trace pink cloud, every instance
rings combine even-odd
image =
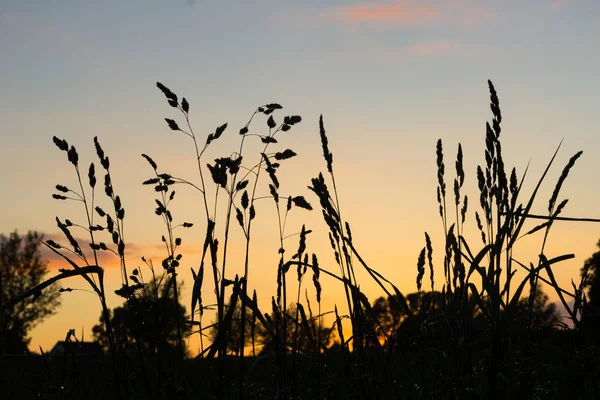
[[[131,242],[126,242],[125,253],[126,261],[129,269],[142,265],[141,257],[143,256],[148,260],[152,259],[156,268],[162,269],[160,262],[167,256],[165,245],[159,241],[155,244],[143,244]],[[54,270],[62,268],[71,269],[71,265],[63,258],[45,246],[41,246],[42,257],[49,262],[49,269]],[[177,253],[181,253],[186,261],[193,259],[202,254],[202,246],[198,243],[188,242],[184,241],[182,245],[177,248]],[[106,268],[120,268],[120,263],[118,256],[112,252],[104,251],[97,251],[99,265]],[[82,250],[86,255],[88,262],[94,263],[93,254],[89,246],[90,238],[79,237],[75,237]],[[71,249],[68,241],[62,233],[44,234],[44,240],[53,240],[66,248]],[[101,233],[96,235],[96,241],[104,241],[108,247],[116,251],[116,247],[108,236]],[[80,266],[86,265],[79,257],[68,251],[63,249],[59,251]]]
[[[567,4],[568,1],[566,0],[556,0],[551,3],[551,8],[554,10],[558,10],[560,9]]]
[[[458,24],[470,29],[497,22],[501,19],[501,14],[486,8],[470,0],[445,0],[437,5],[430,5],[425,2],[418,2],[410,0],[382,3],[370,3],[366,2],[344,7],[339,7],[329,10],[324,15],[326,20],[340,22],[355,27],[366,24],[398,27],[410,29],[441,23],[448,24]]]
[[[59,268],[72,269],[71,265],[63,258],[44,245],[43,244],[40,248],[43,259],[48,260],[50,269],[61,269]],[[102,266],[107,265],[118,264],[118,259],[111,253],[103,251],[97,252],[98,258],[98,263]],[[68,241],[62,233],[53,233],[49,234],[44,234],[44,241],[52,240],[58,243],[62,246],[68,249],[72,249]],[[89,238],[75,237],[75,238],[82,250],[86,255],[89,262],[94,264],[92,253],[89,247]],[[70,252],[63,249],[57,250],[73,261],[79,266],[83,266],[86,264],[79,257]]]
[[[469,0],[448,0],[444,6],[444,14],[451,20],[457,23],[461,23],[465,28],[472,29],[477,28],[483,25],[497,23],[501,18],[501,14],[498,12],[490,10],[478,4]]]
[[[416,4],[412,1],[396,1],[392,3],[360,4],[332,9],[325,15],[330,19],[341,21],[347,24],[354,25],[365,23],[372,23],[399,26],[399,27],[412,28],[433,23],[439,16],[441,11],[437,8],[426,4]]]

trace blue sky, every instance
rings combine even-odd
[[[159,242],[161,225],[153,219],[153,195],[138,184],[151,172],[139,153],[152,154],[160,164],[194,178],[194,161],[186,138],[169,131],[162,119],[176,117],[154,84],[158,80],[189,100],[195,131],[209,133],[226,121],[231,127],[217,147],[220,156],[235,147],[237,132],[258,105],[279,101],[288,113],[302,115],[304,120],[285,140],[300,155],[286,172],[290,191],[305,194],[311,178],[324,168],[318,136],[318,116],[323,114],[334,154],[344,208],[366,257],[408,291],[414,290],[414,263],[423,243],[422,232],[426,230],[439,239],[441,234],[435,199],[435,141],[442,137],[450,161],[459,142],[463,143],[468,182],[475,191],[474,168],[483,158],[484,122],[489,119],[487,79],[495,81],[503,112],[504,149],[508,162],[521,172],[530,159],[532,180],[539,175],[562,138],[564,146],[538,208],[542,212],[554,182],[569,157],[579,149],[585,150],[563,192],[571,199],[565,215],[598,217],[600,133],[597,121],[600,61],[600,2],[579,0],[479,1],[457,0],[421,1],[149,1],[0,1],[0,166],[5,194],[0,197],[1,232],[34,229],[55,235],[54,215],[77,217],[77,212],[50,199],[55,184],[73,182],[72,170],[50,140],[54,134],[74,144],[88,161],[94,158],[92,138],[97,135],[111,158],[116,182],[129,212],[129,240],[145,250]],[[565,285],[595,248],[600,229],[593,225],[556,225],[553,252],[575,252],[578,258],[558,273]],[[90,317],[53,317],[34,334],[34,343],[45,332],[61,332],[42,343],[50,343],[83,318],[87,327],[96,321],[99,309]],[[298,217],[296,223],[308,222],[318,236],[323,224],[317,214]],[[265,244],[256,254],[276,253],[265,224]],[[186,217],[196,200],[190,192],[180,208]],[[64,299],[65,315],[76,309],[75,300]],[[274,278],[256,285],[271,294]],[[524,257],[535,253],[536,242],[525,245]],[[329,251],[315,235],[315,248],[325,254]],[[199,243],[202,234],[199,230],[188,241]]]

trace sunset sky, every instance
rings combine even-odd
[[[209,152],[206,162],[238,150],[240,130],[257,106],[276,101],[285,107],[275,118],[298,113],[304,121],[279,137],[278,150],[290,148],[299,154],[281,167],[282,195],[302,195],[318,209],[318,200],[306,188],[317,174],[325,169],[318,132],[318,115],[323,114],[332,152],[344,218],[351,223],[355,243],[367,262],[408,293],[415,291],[416,262],[427,230],[432,237],[440,277],[443,229],[437,214],[435,144],[439,137],[444,141],[448,179],[454,176],[454,159],[459,141],[465,153],[466,185],[471,201],[467,228],[472,244],[480,245],[473,216],[477,195],[475,167],[483,161],[485,121],[490,119],[487,78],[495,83],[503,114],[503,149],[506,163],[520,172],[531,162],[524,192],[528,196],[562,138],[564,143],[532,212],[544,214],[555,182],[568,159],[578,150],[584,151],[559,197],[571,199],[563,215],[600,218],[600,126],[597,121],[600,87],[600,4],[597,0],[415,1],[208,1],[196,0],[58,1],[0,0],[0,166],[3,194],[0,198],[0,232],[37,230],[62,243],[54,217],[83,223],[84,214],[80,204],[52,200],[55,184],[75,187],[75,174],[65,155],[52,144],[53,134],[76,146],[83,166],[96,161],[92,138],[97,135],[109,158],[116,192],[123,198],[129,267],[141,266],[140,256],[154,259],[158,267],[164,254],[160,239],[165,227],[154,213],[154,191],[140,183],[153,175],[140,153],[150,154],[164,171],[199,182],[192,143],[185,135],[170,131],[163,118],[181,118],[155,86],[158,80],[189,101],[192,125],[201,140],[226,121],[230,127]],[[267,310],[275,293],[278,243],[276,214],[272,201],[258,203],[249,286],[258,290],[260,303]],[[31,350],[49,349],[71,329],[84,330],[88,340],[101,312],[98,300],[86,291],[63,294],[60,310],[32,332]],[[595,250],[600,234],[600,224],[556,223],[546,250],[549,257],[573,252],[577,258],[554,268],[560,284],[570,288],[570,278],[578,282],[580,266]],[[185,282],[185,303],[189,311],[190,266],[196,269],[205,223],[199,194],[187,188],[177,188],[174,219],[196,223],[192,229],[182,232],[184,256],[180,273]],[[308,238],[308,251],[317,253],[324,267],[336,270],[320,211],[293,210],[286,233],[299,232],[303,223],[314,232]],[[523,263],[536,262],[541,236],[522,240],[514,256]],[[230,273],[242,273],[242,235],[235,223]],[[121,285],[117,260],[108,256],[103,259],[110,293]],[[323,310],[332,309],[343,290],[334,280],[325,280]],[[360,284],[371,299],[382,294],[361,270]],[[257,117],[250,131],[266,134],[266,117]],[[87,289],[82,278],[63,282],[64,287]],[[212,303],[210,278],[205,281],[206,303]],[[51,257],[52,272],[68,266]],[[295,237],[287,241],[288,255],[298,247]],[[262,182],[260,194],[268,195],[267,182]],[[118,297],[110,295],[110,306],[119,305]],[[99,204],[107,204],[100,188]],[[315,291],[307,279],[309,295]]]

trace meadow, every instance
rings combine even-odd
[[[79,398],[160,399],[186,398],[367,399],[588,399],[600,396],[600,377],[596,310],[585,294],[591,280],[587,270],[573,280],[572,287],[560,287],[552,270],[575,255],[547,256],[546,242],[555,221],[584,222],[561,215],[568,201],[560,191],[582,152],[571,156],[555,183],[545,181],[561,146],[556,149],[541,176],[533,177],[504,163],[501,141],[502,114],[498,95],[492,81],[488,81],[491,119],[482,138],[484,158],[474,174],[465,173],[461,145],[450,159],[440,138],[430,159],[437,164],[437,198],[439,219],[444,232],[443,243],[433,243],[428,232],[414,232],[423,237],[423,247],[414,264],[416,293],[405,293],[365,261],[343,212],[345,199],[338,197],[333,151],[329,145],[325,117],[320,117],[318,131],[323,153],[323,172],[307,180],[307,193],[287,194],[277,171],[292,162],[297,152],[285,147],[285,136],[303,121],[300,115],[284,115],[281,104],[271,103],[258,107],[240,130],[222,124],[205,138],[195,133],[189,117],[194,107],[160,82],[156,85],[178,117],[165,119],[167,129],[190,140],[198,176],[193,182],[174,175],[147,154],[142,155],[148,166],[148,179],[143,183],[155,200],[155,215],[165,224],[161,240],[166,254],[159,263],[144,259],[144,268],[130,266],[125,256],[127,215],[113,179],[113,170],[99,138],[93,138],[97,161],[84,165],[76,148],[57,136],[52,140],[75,170],[77,180],[70,186],[57,185],[54,198],[83,208],[87,219],[80,221],[56,219],[64,241],[46,240],[43,245],[63,259],[66,267],[47,281],[2,304],[3,308],[37,297],[52,284],[81,277],[98,298],[103,317],[94,334],[107,352],[89,358],[78,354],[78,338],[69,331],[65,355],[18,358],[3,355],[2,398]],[[251,250],[261,239],[253,230],[258,201],[270,202],[278,215],[273,225],[279,237],[278,261],[273,277],[278,289],[260,304],[252,283]],[[311,249],[311,228],[289,225],[288,216],[304,212],[321,213],[336,265],[325,265]],[[201,263],[189,271],[181,266],[182,231],[201,224]],[[203,221],[189,222],[172,211],[183,185],[198,193]],[[123,286],[106,288],[99,253],[109,252],[119,258]],[[526,264],[512,257],[521,237],[540,236],[539,257]],[[325,276],[343,289],[343,296],[333,309],[321,308]],[[211,145],[225,135],[239,135],[239,145],[226,156],[213,155]],[[553,318],[540,287],[556,296],[570,317],[568,323]],[[109,290],[123,297],[125,319],[118,319],[105,300]],[[377,284],[383,297],[370,300],[362,290],[358,271]],[[188,310],[180,304],[182,276],[192,282],[192,299]],[[230,258],[242,248],[243,274],[231,274]],[[201,352],[191,357],[185,341],[194,334],[200,336]],[[443,276],[434,275],[434,246],[443,256]],[[549,200],[537,198],[540,187],[555,184]],[[531,213],[535,202],[547,202],[545,216]],[[478,228],[476,237],[467,237],[464,227],[467,221]],[[478,199],[465,195],[467,184],[477,184]],[[246,154],[249,141],[262,144],[258,154]],[[110,208],[99,207],[99,196],[105,196]],[[87,236],[84,244],[77,238],[82,229]]]

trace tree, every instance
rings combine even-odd
[[[378,335],[381,339],[386,338],[395,330],[397,329],[405,315],[399,308],[394,306],[395,304],[391,298],[379,297],[373,303],[371,309],[371,317],[377,326]]]
[[[21,237],[16,231],[7,236],[0,234],[0,305],[7,302],[42,282],[48,270],[46,261],[42,259],[39,248],[42,237],[38,232],[29,232]],[[55,313],[60,303],[58,286],[53,284],[42,292],[40,296],[32,301],[28,300],[20,302],[1,311],[0,318],[0,353],[19,353],[26,352],[30,340],[27,336],[30,330],[47,317]]]
[[[379,339],[387,338],[392,346],[396,348],[404,348],[412,344],[416,338],[423,334],[424,323],[427,322],[427,330],[428,334],[444,338],[447,332],[443,332],[448,326],[447,322],[453,319],[452,308],[444,303],[444,295],[437,291],[411,293],[405,296],[409,310],[408,315],[399,307],[393,296],[387,299],[381,297],[375,300],[371,308],[371,316],[378,325]],[[529,296],[525,296],[518,301],[515,307],[510,310],[510,317],[514,328],[525,329],[529,327],[534,330],[551,329],[557,325],[560,317],[554,303],[549,302],[549,297],[543,292],[541,283],[537,283],[530,312]],[[472,328],[481,331],[487,330],[488,320],[469,298],[469,308],[472,313]],[[489,305],[489,297],[483,295],[483,302]],[[440,325],[440,318],[445,320]]]
[[[584,265],[581,270],[582,281],[583,285],[582,289],[587,290],[586,297],[587,302],[584,306],[582,316],[582,322],[585,327],[595,330],[600,330],[600,251],[598,251],[585,261]],[[596,244],[600,249],[600,241]]]
[[[538,281],[534,295],[531,309],[530,324],[531,329],[537,329],[553,328],[558,324],[560,317],[554,303],[548,303],[549,297],[543,292],[541,283]],[[529,297],[527,296],[520,299],[517,305],[517,316],[527,316],[529,309]],[[523,320],[526,318],[517,318],[517,320]]]
[[[598,251],[585,261],[584,265],[581,271],[582,276],[585,277],[585,288],[588,290],[587,295],[588,302],[596,306],[600,305],[600,251]],[[596,244],[600,249],[600,241]]]
[[[395,333],[406,319],[411,319],[434,308],[439,308],[442,303],[442,293],[435,291],[433,292],[417,292],[411,293],[405,296],[410,313],[408,314],[401,308],[400,303],[394,294],[387,299],[384,297],[380,297],[375,300],[371,307],[371,317],[377,325],[377,331],[381,340]]]
[[[132,287],[137,288],[123,306],[117,307],[110,312],[113,334],[117,342],[140,345],[142,350],[151,352],[164,351],[171,353],[176,350],[178,340],[177,325],[181,326],[183,338],[190,332],[190,326],[186,324],[186,308],[181,304],[175,304],[172,282],[163,283],[164,278],[170,275],[166,275],[159,279],[155,277],[148,283],[144,283],[138,270],[134,270],[134,275],[139,283]],[[101,313],[99,323],[92,328],[93,338],[106,350],[108,345],[103,313]],[[179,284],[177,290],[181,290]]]

